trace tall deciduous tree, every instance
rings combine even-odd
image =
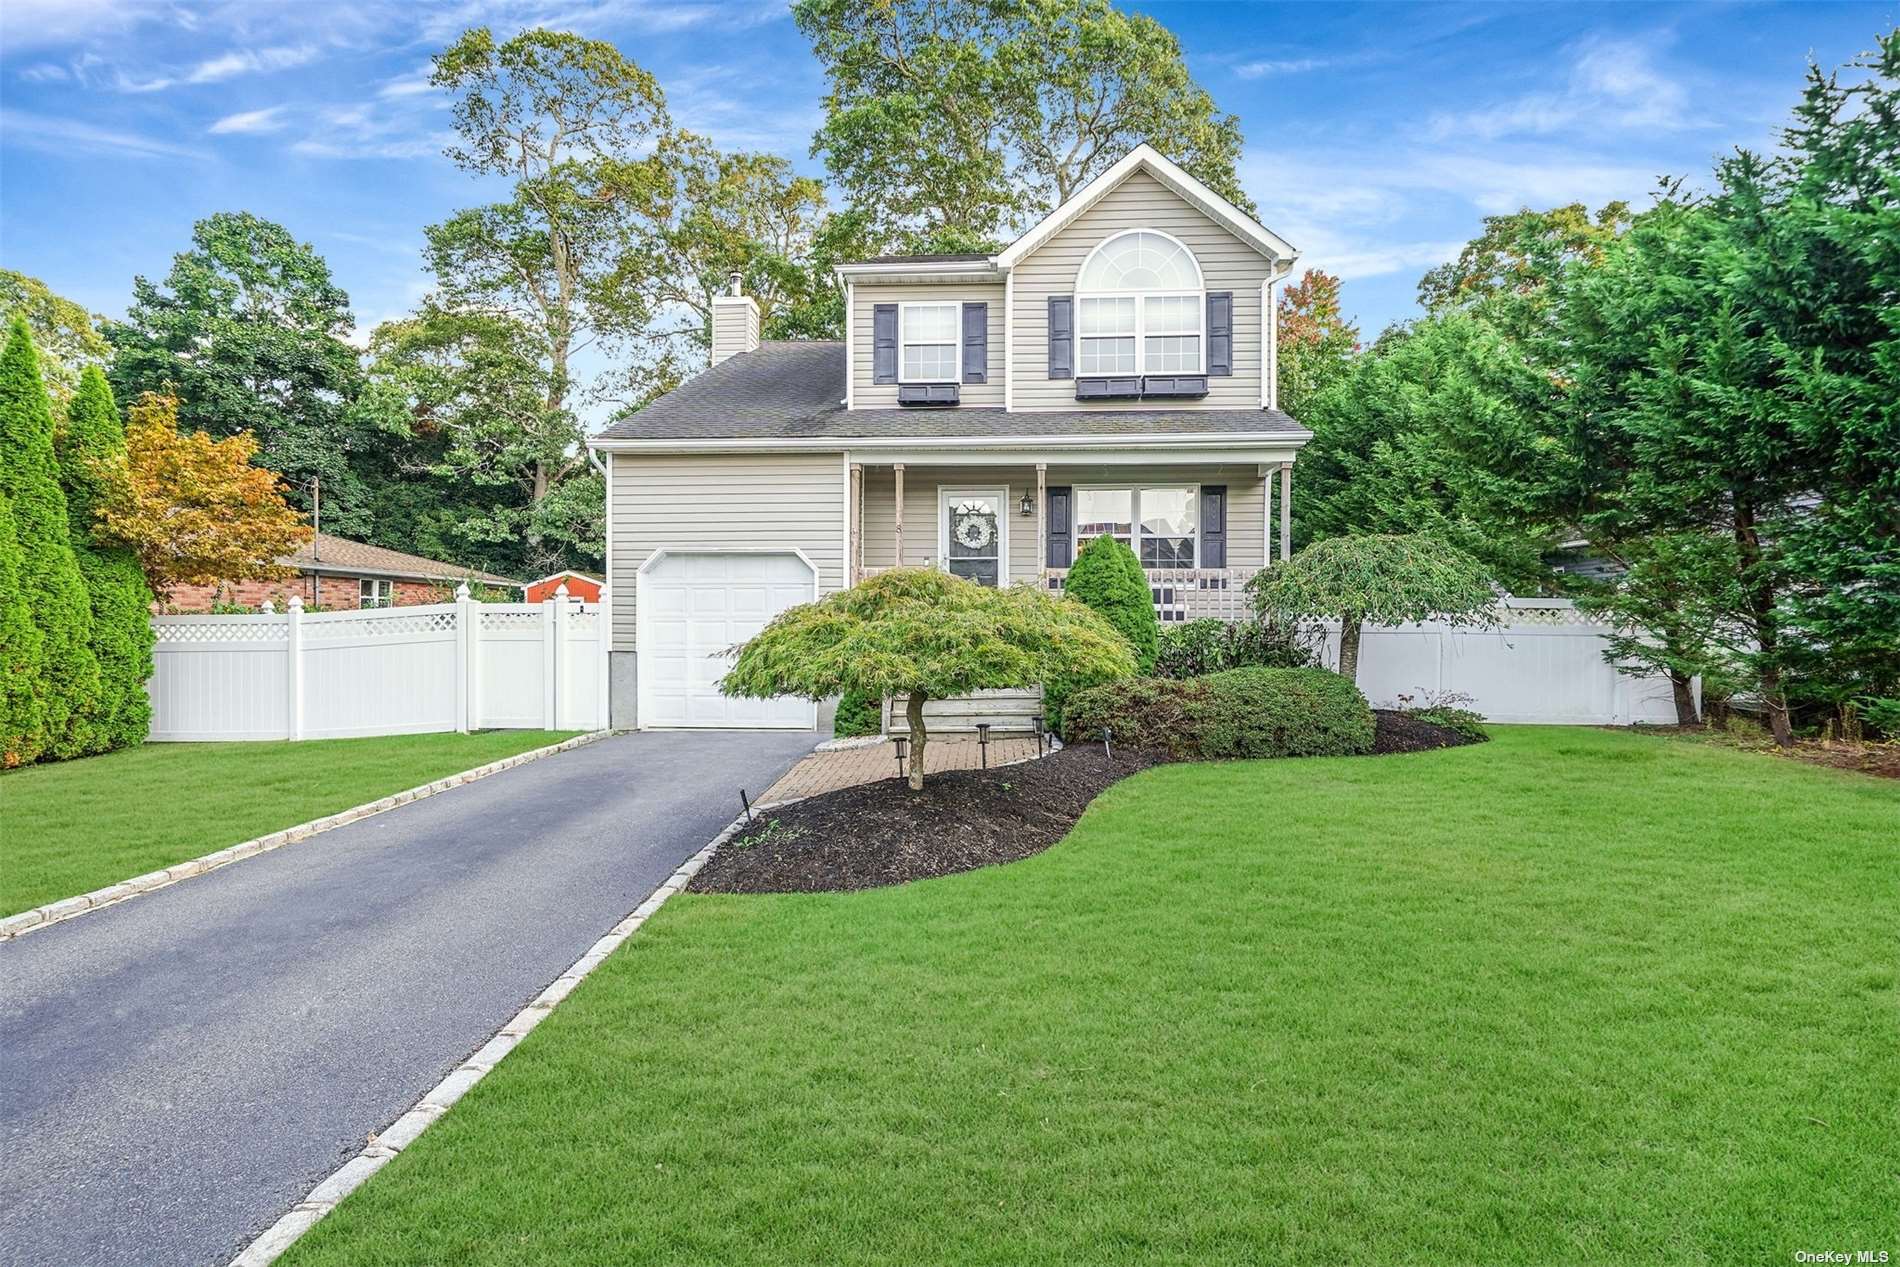
[[[323,258],[281,226],[244,212],[215,214],[195,224],[192,249],[176,256],[163,287],[137,277],[126,322],[107,325],[106,334],[116,352],[108,375],[120,400],[155,392],[176,397],[181,425],[221,438],[248,432],[256,438],[262,464],[284,476],[297,503],[309,507],[308,481],[319,477],[326,527],[351,535],[372,535],[365,490],[351,459],[364,445],[349,429],[346,404],[356,392],[359,371],[355,351],[343,341],[352,326],[348,297],[334,282]]]
[[[471,174],[507,182],[507,200],[467,209],[427,229],[426,260],[437,284],[436,305],[444,311],[500,314],[519,324],[544,372],[543,400],[527,445],[537,454],[528,473],[534,504],[586,470],[577,406],[626,394],[626,380],[641,381],[678,354],[677,333],[658,330],[661,268],[650,226],[664,220],[676,187],[671,173],[678,141],[657,81],[608,43],[535,28],[498,44],[488,28],[475,28],[434,58],[433,84],[454,94],[453,119],[458,139],[446,154]],[[633,367],[609,382],[576,383],[576,358],[589,350]]]
[[[20,585],[42,642],[43,748],[25,748],[20,759],[27,762],[41,755],[66,758],[84,752],[90,742],[100,689],[99,666],[91,648],[91,614],[85,587],[71,543],[66,500],[59,483],[50,400],[25,318],[17,312],[11,321],[4,352],[0,354],[0,495],[10,499],[17,538],[22,548]]]
[[[1348,373],[1354,355],[1359,349],[1359,330],[1344,314],[1340,302],[1340,278],[1317,270],[1307,270],[1297,282],[1290,283],[1277,299],[1278,395],[1280,408],[1298,420],[1313,396]]]
[[[1592,215],[1582,202],[1538,211],[1526,208],[1513,213],[1485,217],[1483,234],[1467,243],[1456,259],[1430,271],[1419,281],[1419,302],[1431,313],[1478,310],[1512,338],[1526,339],[1543,330],[1561,301],[1560,286],[1566,271],[1598,264],[1611,244],[1631,223],[1629,204],[1612,200]]]
[[[980,242],[1013,230],[1059,204],[1141,142],[1147,141],[1237,205],[1252,210],[1234,169],[1241,149],[1240,127],[1189,74],[1176,37],[1150,17],[1125,12],[1101,0],[796,0],[793,15],[825,68],[827,116],[813,143],[853,208],[872,218],[882,239],[949,250],[949,241]]]
[[[152,594],[133,551],[97,541],[98,514],[112,493],[111,481],[123,467],[125,432],[106,378],[97,365],[86,367],[55,442],[61,483],[66,496],[73,547],[88,594],[91,612],[91,646],[100,669],[100,693],[90,748],[97,752],[142,743],[149,729],[150,703],[144,687],[153,670]]]
[[[98,513],[98,539],[134,551],[150,586],[162,599],[176,583],[205,584],[286,574],[274,561],[308,541],[312,535],[302,516],[285,502],[279,475],[251,464],[257,444],[246,432],[218,441],[203,432],[180,432],[176,400],[148,393],[129,409],[125,454],[111,462]]]
[[[0,321],[9,320],[16,312],[25,318],[39,354],[42,373],[58,407],[77,389],[80,372],[88,365],[102,363],[111,352],[92,314],[81,305],[52,292],[41,280],[7,269],[0,269]]]

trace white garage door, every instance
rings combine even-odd
[[[815,724],[815,704],[791,697],[764,700],[727,698],[718,691],[718,682],[732,665],[726,651],[756,634],[781,610],[815,599],[815,575],[809,563],[792,553],[665,552],[650,563],[641,575],[637,603],[641,629],[637,665],[641,727],[812,728]]]

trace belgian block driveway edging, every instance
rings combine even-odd
[[[742,814],[677,869],[636,908],[598,940],[590,948],[486,1042],[384,1130],[371,1138],[369,1145],[326,1178],[231,1261],[228,1267],[267,1267],[365,1181],[415,1141],[458,1100],[478,1083],[599,965],[695,876],[717,849],[748,823]]]
[[[0,942],[24,934],[287,845],[411,802],[421,800],[517,766],[601,740],[615,732],[602,729],[502,759],[228,847],[200,857],[83,894],[44,905],[0,919]]]

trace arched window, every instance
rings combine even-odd
[[[1082,376],[1204,373],[1205,290],[1199,265],[1187,247],[1169,235],[1151,229],[1120,233],[1101,242],[1083,263],[1076,285],[1076,331],[1079,342],[1078,372]]]

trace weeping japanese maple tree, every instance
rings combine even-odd
[[[1137,666],[1131,646],[1101,615],[1079,602],[1026,586],[993,588],[926,567],[888,570],[818,601],[788,609],[738,649],[736,662],[719,686],[728,696],[762,698],[790,695],[818,701],[850,692],[904,698],[912,748],[908,784],[915,791],[924,786],[927,735],[923,711],[926,701],[961,696],[980,689],[1027,688],[1052,679],[1086,686],[1133,675]]]

